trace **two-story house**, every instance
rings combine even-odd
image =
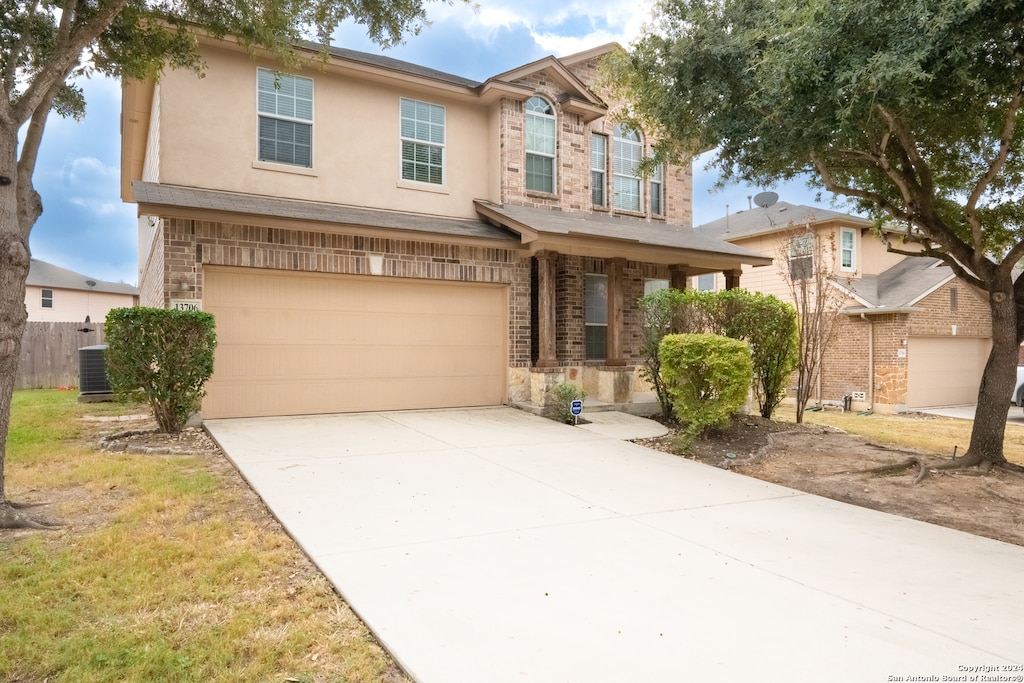
[[[824,270],[832,275],[832,284],[841,294],[838,334],[822,356],[820,378],[813,395],[817,401],[837,403],[851,395],[854,408],[896,413],[915,408],[975,403],[991,344],[991,321],[987,305],[978,292],[957,279],[950,268],[937,259],[890,253],[868,220],[828,210],[779,202],[765,208],[757,207],[699,226],[698,231],[776,258],[776,267],[749,270],[743,277],[744,287],[794,301],[788,282],[798,282],[816,269],[813,259],[825,259]],[[693,284],[699,288],[715,288],[714,276],[697,277]]]
[[[170,70],[157,82],[129,82],[124,85],[122,123],[122,197],[140,208],[140,294],[143,306],[197,306],[215,316],[219,343],[203,409],[205,417],[252,416],[521,403],[543,405],[547,388],[560,381],[574,381],[602,403],[627,404],[638,389],[640,322],[636,302],[644,293],[706,273],[719,273],[735,287],[745,266],[769,265],[771,258],[691,230],[690,166],[668,166],[641,177],[636,164],[651,152],[652,140],[616,121],[616,107],[594,89],[599,61],[614,44],[563,58],[549,57],[479,82],[377,55],[332,48],[326,61],[297,72],[279,72],[275,62],[251,57],[235,43],[199,38],[206,75]]]
[[[111,309],[136,305],[138,298],[138,288],[128,284],[103,281],[36,259],[32,259],[26,283],[25,302],[29,321],[58,322],[83,322],[102,323]]]

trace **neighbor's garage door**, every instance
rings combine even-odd
[[[207,418],[308,414],[358,411],[495,405],[503,402],[507,362],[507,295],[505,286],[455,283],[362,276],[348,276],[232,268],[206,267],[202,307],[215,316],[218,343],[213,376],[208,383],[202,411]]]
[[[908,407],[950,406],[976,403],[981,378],[991,344],[990,339],[961,337],[911,337],[908,341]]]

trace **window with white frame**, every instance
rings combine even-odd
[[[41,308],[53,308],[53,289],[41,289]]]
[[[525,129],[526,147],[526,190],[555,193],[556,125],[555,113],[551,104],[543,98],[535,96],[526,101],[526,125]]]
[[[812,279],[814,270],[815,237],[811,232],[790,238],[788,246],[789,254],[789,268],[791,281],[798,281]]]
[[[670,281],[666,279],[644,279],[644,294],[645,296],[670,288]]]
[[[840,228],[840,269],[843,271],[852,272],[856,270],[856,235],[854,230],[849,228]]]
[[[444,185],[445,139],[445,107],[429,103],[405,98],[400,98],[401,176],[402,180]]]
[[[591,176],[592,204],[596,207],[607,207],[606,193],[607,183],[606,179],[607,163],[607,147],[608,141],[606,135],[591,134]]]
[[[715,291],[715,273],[708,273],[697,276],[697,283],[696,287],[697,291]]]
[[[655,216],[663,216],[665,212],[664,203],[664,168],[663,164],[658,164],[654,169],[650,178],[650,192],[651,214]]]
[[[642,182],[638,169],[643,157],[643,144],[638,132],[621,124],[617,124],[614,130],[613,149],[614,206],[618,209],[640,213],[643,209]]]
[[[281,74],[262,68],[258,70],[258,160],[286,164],[308,168],[312,168],[313,86],[313,79],[293,75]]]
[[[586,274],[585,279],[585,357],[589,360],[604,360],[607,356],[608,295],[607,286],[607,276],[598,274]]]

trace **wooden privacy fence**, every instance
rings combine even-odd
[[[28,321],[23,338],[19,368],[15,381],[15,389],[37,388],[79,387],[79,348],[105,343],[103,324],[72,322],[50,322]],[[92,330],[86,333],[83,329]]]

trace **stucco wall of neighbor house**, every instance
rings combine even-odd
[[[109,311],[114,308],[135,306],[135,297],[130,294],[64,289],[26,285],[26,306],[28,313],[28,320],[48,322],[84,322],[87,316],[94,323],[104,322]],[[52,307],[46,309],[42,305],[42,289],[49,289],[52,293]]]
[[[371,254],[383,256],[383,277],[417,278],[452,281],[507,284],[509,288],[508,331],[510,398],[518,401],[517,392],[528,391],[528,369],[530,365],[530,258],[514,249],[459,245],[413,240],[323,233],[315,230],[296,230],[166,217],[162,219],[165,264],[163,288],[177,298],[202,300],[204,286],[203,267],[207,265],[235,266],[293,271],[370,275],[368,258]],[[190,292],[174,292],[175,286],[182,280],[190,283]]]
[[[311,169],[257,161],[257,67],[277,68],[272,62],[248,60],[242,53],[206,45],[200,50],[208,65],[202,80],[187,70],[167,71],[160,81],[159,176],[160,183],[360,206],[387,207],[393,210],[461,217],[474,217],[473,199],[489,197],[490,112],[473,99],[453,97],[412,84],[400,87],[382,80],[373,81],[331,68],[323,72],[312,68],[300,74],[314,80],[313,160]],[[446,118],[445,183],[441,186],[400,180],[400,99],[406,97],[444,106]]]

